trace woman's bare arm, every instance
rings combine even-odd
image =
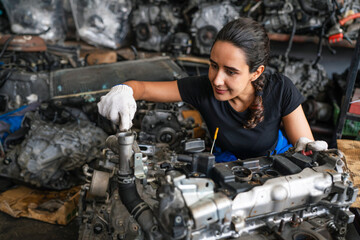
[[[314,140],[311,130],[301,105],[294,110],[294,111],[287,115],[282,118],[282,120],[286,133],[287,136],[290,142],[294,145],[295,145],[296,141],[301,137],[305,137],[311,140]]]
[[[156,82],[138,81],[128,81],[124,83],[132,88],[134,93],[133,95],[136,100],[144,100],[158,102],[175,102],[182,101],[178,88],[177,81]]]

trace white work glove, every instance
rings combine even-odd
[[[305,137],[302,137],[298,139],[295,145],[295,152],[298,152],[303,150],[306,151],[312,150],[315,151],[323,151],[328,149],[328,145],[327,142],[320,140],[314,141],[309,139]]]
[[[133,92],[132,88],[126,85],[117,85],[113,87],[106,95],[102,96],[100,102],[97,104],[99,113],[116,124],[119,124],[120,131],[126,131],[130,129],[132,125],[132,120],[134,117],[136,110],[136,102],[133,96]]]

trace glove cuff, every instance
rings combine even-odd
[[[111,92],[119,94],[125,94],[133,96],[133,89],[129,86],[125,84],[121,84],[117,85],[111,88]]]

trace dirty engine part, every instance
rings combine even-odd
[[[73,13],[75,23],[79,36],[88,43],[98,46],[103,46],[116,49],[125,45],[130,26],[128,19],[132,9],[132,5],[130,0],[115,1],[109,0],[96,0],[92,1],[74,0],[70,0],[72,13]]]
[[[62,4],[63,1],[59,0],[48,1],[40,0],[27,1],[25,0],[14,1],[10,0],[2,0],[2,2],[9,18],[12,32],[19,34],[38,34],[46,40],[54,42],[60,41],[65,39],[66,33],[65,19]]]
[[[236,7],[229,2],[225,1],[220,3],[202,3],[198,6],[199,10],[194,13],[191,24],[191,28],[190,30],[194,39],[194,44],[195,50],[198,54],[205,55],[209,55],[211,47],[215,39],[216,35],[225,24],[239,17],[239,13]]]
[[[205,152],[164,155],[160,158],[147,156],[141,152],[131,132],[123,132],[108,137],[106,144],[108,148],[102,170],[83,168],[88,178],[88,183],[82,186],[79,217],[83,218],[78,239],[135,239],[215,239],[234,238],[243,240],[254,239],[312,239],[316,240],[335,239],[343,239],[346,233],[348,224],[354,221],[354,215],[348,209],[355,200],[359,189],[354,188],[344,165],[342,153],[335,149],[319,152],[311,152],[308,156],[290,151],[284,154],[216,164],[213,155]]]
[[[11,150],[6,155],[0,162],[0,175],[6,177],[21,181],[39,187],[59,190],[69,188],[82,182],[81,177],[77,174],[70,174],[70,172],[79,169],[82,165],[100,157],[103,144],[107,136],[102,130],[87,120],[78,119],[75,121],[61,124],[44,121],[38,113],[29,112],[26,116],[25,122],[30,121],[30,128],[26,138],[22,143],[17,145]]]

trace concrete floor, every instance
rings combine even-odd
[[[0,240],[50,240],[77,240],[78,238],[79,225],[80,220],[76,218],[71,221],[68,225],[64,226],[51,224],[27,218],[15,218],[7,214],[0,211]],[[4,191],[13,185],[13,183],[7,179],[0,177],[0,193]]]
[[[51,224],[31,219],[25,218],[15,218],[7,214],[0,212],[0,239],[5,240],[36,240],[65,240],[77,240],[78,238],[79,221],[76,219],[72,220],[68,225],[64,226]]]
[[[48,239],[55,240],[77,240],[80,220],[77,218],[73,219],[68,225],[64,226],[50,224],[35,220],[26,218],[14,218],[7,214],[0,212],[0,239],[3,240],[50,240]],[[348,230],[346,240],[360,240],[360,235],[356,231],[353,224],[350,224]]]

